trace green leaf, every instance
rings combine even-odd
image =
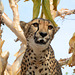
[[[32,0],[34,4],[33,9],[33,19],[37,18],[39,14],[40,10],[41,0]]]
[[[53,19],[51,13],[50,8],[50,4],[49,0],[43,0],[42,2],[42,6],[43,12],[45,15],[46,19],[50,20],[54,25],[56,28],[58,26]]]
[[[68,75],[68,72],[66,72],[66,75]]]

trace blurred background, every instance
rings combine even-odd
[[[59,17],[55,18],[56,23],[57,23],[60,28],[60,29],[56,34],[54,39],[51,44],[54,50],[56,59],[59,60],[61,58],[68,58],[73,54],[68,54],[69,46],[69,41],[71,37],[72,37],[74,32],[75,32],[75,15],[73,14],[71,15],[66,16],[64,19],[63,19]],[[19,50],[21,42],[19,41],[15,43],[14,39],[15,40],[17,38],[13,32],[5,25],[1,27],[3,28],[3,30],[2,39],[6,41],[5,42],[3,46],[3,51],[8,50],[10,53],[10,55],[8,59],[8,63],[12,65],[12,63],[13,63],[15,59],[14,54]],[[26,2],[23,1],[25,0],[22,0],[18,3],[19,9],[20,20],[23,21],[28,22],[32,20],[33,8],[33,4],[31,0]],[[71,10],[75,9],[75,0],[61,0],[59,5],[58,6],[58,10],[62,8],[66,8],[70,10]],[[8,0],[2,0],[4,7],[4,11],[9,17],[9,18],[13,20],[13,16],[11,8],[10,8]],[[63,75],[66,75],[68,72],[68,75],[74,75],[75,75],[75,74],[73,74],[73,69],[75,69],[75,66],[71,68],[72,67],[64,66],[64,69],[62,69]]]

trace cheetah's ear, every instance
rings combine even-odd
[[[55,33],[61,28],[59,27],[55,27]]]
[[[29,23],[25,23],[24,21],[20,21],[20,26],[22,29],[25,35],[26,35],[28,31],[30,26]]]

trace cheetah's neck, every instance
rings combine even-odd
[[[31,50],[33,50],[33,52],[33,53],[37,59],[38,60],[40,61],[40,58],[42,60],[43,58],[43,62],[47,60],[52,59],[54,58],[55,60],[54,52],[51,46],[49,45],[46,49],[42,49],[40,52],[38,47],[37,51],[34,50],[33,49],[35,48],[30,48],[32,47],[28,45],[28,49]]]

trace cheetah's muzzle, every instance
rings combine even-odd
[[[35,43],[40,44],[46,44],[49,40],[50,39],[41,38],[37,38],[39,37],[34,36],[34,39]]]

